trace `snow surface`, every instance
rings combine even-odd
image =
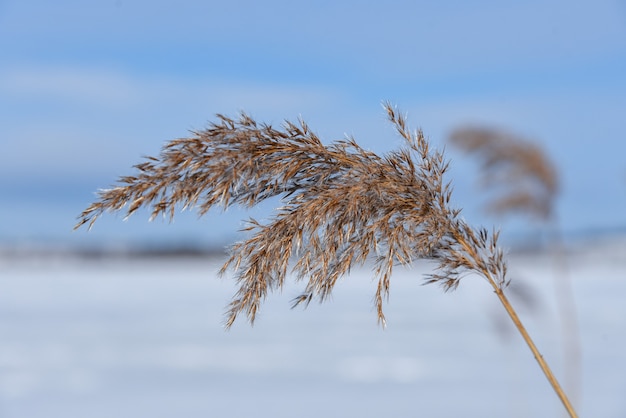
[[[469,275],[456,292],[445,294],[436,286],[421,286],[423,274],[430,271],[428,264],[418,263],[411,269],[397,268],[392,281],[391,297],[386,309],[388,329],[378,328],[372,303],[375,286],[367,269],[357,270],[338,284],[332,301],[290,311],[290,300],[303,285],[291,284],[281,293],[269,296],[254,327],[241,320],[228,332],[222,326],[224,308],[234,291],[233,280],[216,278],[221,259],[85,260],[70,258],[0,259],[0,417],[93,417],[212,417],[229,418],[270,417],[563,417],[563,409],[521,338],[514,331],[492,291],[482,279]],[[578,310],[583,356],[583,396],[578,402],[580,417],[626,417],[626,249],[623,243],[599,244],[569,254],[569,266]],[[533,295],[534,306],[515,301],[522,319],[558,378],[563,376],[560,326],[555,303],[552,258],[538,255],[517,255],[510,258],[511,277]]]

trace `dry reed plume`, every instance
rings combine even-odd
[[[493,202],[488,205],[488,210],[496,214],[504,214],[508,212],[517,211],[532,215],[544,220],[548,219],[553,213],[553,203],[559,188],[557,172],[554,167],[541,148],[528,141],[505,132],[487,128],[467,127],[455,130],[450,137],[451,142],[466,152],[474,154],[482,160],[481,186],[488,191],[495,189],[501,192],[502,196],[495,198]]]
[[[542,369],[572,417],[576,416],[565,394],[503,293],[507,283],[505,258],[497,245],[498,233],[470,227],[459,216],[460,210],[450,207],[451,188],[442,179],[448,166],[440,152],[431,149],[422,132],[410,132],[403,117],[389,103],[384,106],[389,119],[407,145],[402,149],[380,156],[362,148],[351,138],[325,146],[303,121],[296,123],[286,122],[282,130],[258,123],[244,113],[236,121],[218,114],[218,122],[188,138],[175,140],[167,144],[158,158],[150,157],[137,166],[137,175],[119,178],[121,185],[99,192],[99,199],[81,214],[76,228],[87,223],[90,227],[103,212],[125,210],[128,216],[144,205],[152,208],[152,218],[161,215],[173,217],[177,207],[197,207],[202,216],[213,206],[226,207],[237,204],[251,207],[270,197],[281,196],[283,205],[266,225],[251,219],[248,229],[250,237],[232,247],[230,256],[220,272],[233,268],[239,288],[228,308],[226,326],[230,327],[240,313],[253,323],[261,304],[269,291],[282,288],[290,270],[298,281],[307,281],[302,294],[294,299],[294,306],[328,298],[339,278],[372,256],[377,283],[374,300],[379,321],[384,325],[383,303],[387,299],[393,266],[426,257],[439,263],[436,272],[426,278],[427,283],[439,283],[446,291],[456,288],[465,273],[475,272],[483,276],[493,289],[529,346]]]

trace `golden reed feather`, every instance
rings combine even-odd
[[[76,228],[86,224],[90,227],[103,212],[126,210],[127,217],[143,205],[152,208],[152,218],[162,215],[173,217],[177,207],[197,207],[201,215],[214,206],[226,207],[233,205],[253,206],[270,197],[281,196],[283,205],[266,225],[251,219],[247,229],[250,237],[234,245],[221,273],[232,267],[239,287],[227,311],[226,327],[230,327],[241,312],[252,322],[268,292],[282,287],[291,269],[297,281],[307,280],[303,293],[294,300],[294,305],[328,298],[339,278],[348,273],[353,265],[361,265],[372,256],[377,283],[374,300],[379,321],[384,325],[383,301],[388,298],[392,267],[426,257],[439,263],[436,272],[427,276],[426,282],[441,284],[445,290],[455,289],[466,272],[473,271],[484,277],[491,286],[529,345],[542,369],[567,408],[570,404],[504,294],[507,283],[505,258],[497,245],[498,233],[470,227],[459,216],[460,210],[450,207],[451,188],[442,180],[448,166],[441,152],[432,149],[421,131],[410,132],[402,115],[388,102],[385,106],[388,118],[405,142],[405,148],[380,156],[362,148],[351,138],[325,146],[303,121],[296,123],[287,122],[279,129],[255,121],[245,113],[235,120],[221,115],[208,129],[193,133],[192,137],[172,141],[166,145],[158,158],[150,157],[136,166],[137,174],[120,178],[118,186],[99,192],[99,199],[80,215]]]

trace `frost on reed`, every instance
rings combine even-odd
[[[249,238],[234,245],[222,271],[233,268],[239,287],[227,311],[226,327],[230,327],[241,312],[253,323],[262,302],[271,290],[280,289],[291,271],[297,281],[306,281],[303,291],[294,301],[294,306],[328,298],[339,277],[348,273],[353,265],[362,265],[369,257],[374,260],[374,272],[377,282],[374,300],[379,321],[384,325],[383,303],[388,297],[392,270],[395,264],[409,264],[420,257],[435,260],[439,267],[425,279],[429,283],[439,283],[445,291],[457,288],[464,273],[475,272],[483,276],[491,286],[529,345],[541,367],[562,400],[564,395],[502,291],[507,285],[505,260],[497,245],[498,233],[470,227],[459,216],[460,210],[450,207],[451,188],[442,179],[448,166],[440,152],[432,150],[421,131],[410,132],[403,117],[388,102],[385,107],[389,119],[405,143],[404,148],[381,156],[361,148],[352,138],[324,145],[302,120],[297,123],[286,122],[281,129],[258,123],[244,113],[236,120],[220,115],[217,122],[187,138],[172,141],[165,146],[158,158],[150,157],[136,166],[137,174],[120,178],[118,187],[100,191],[99,198],[80,215],[76,228],[88,223],[89,228],[104,211],[126,211],[128,216],[144,205],[152,209],[152,218],[162,215],[173,217],[177,208],[196,207],[201,216],[215,206],[241,205],[251,207],[268,198],[280,196],[283,205],[266,225],[251,219],[247,229]]]

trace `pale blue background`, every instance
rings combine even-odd
[[[507,129],[540,141],[562,171],[563,191],[557,208],[567,231],[618,230],[626,225],[626,138],[626,1],[448,1],[430,2],[408,1],[363,2],[351,1],[136,1],[128,0],[60,1],[4,1],[0,3],[0,242],[23,245],[52,243],[143,242],[159,243],[222,242],[232,238],[246,212],[232,211],[220,218],[217,212],[198,223],[193,214],[179,217],[173,226],[158,221],[150,225],[144,212],[125,223],[113,216],[101,220],[92,233],[70,232],[77,214],[92,200],[96,189],[109,186],[145,154],[156,154],[164,142],[204,127],[217,111],[231,115],[243,109],[259,119],[276,124],[302,115],[326,142],[350,134],[371,151],[383,152],[401,144],[383,118],[380,102],[388,99],[407,112],[412,125],[422,127],[435,145],[442,146],[449,131],[462,123],[483,123]],[[489,225],[495,221],[479,216],[480,203],[472,190],[474,165],[451,150],[456,205],[465,207],[465,216]],[[522,221],[502,225],[508,233],[524,231],[531,225]]]

